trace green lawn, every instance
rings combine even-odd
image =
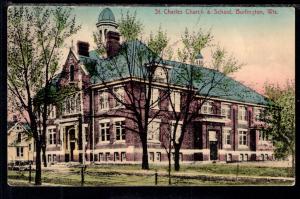
[[[280,177],[292,177],[291,168],[273,167],[248,166],[245,165],[239,165],[238,171],[238,175],[253,176],[259,176]],[[221,174],[230,175],[236,175],[237,171],[237,164],[207,164],[205,165],[182,165],[180,171],[180,172],[195,173]],[[96,165],[88,168],[90,172],[96,171],[95,172],[103,171],[104,172],[134,171],[138,171],[141,170],[141,165]],[[169,167],[165,166],[150,165],[150,171],[154,172],[156,170],[160,172],[164,171],[167,172]],[[172,172],[177,173],[173,169],[172,167]]]
[[[96,165],[92,166],[88,166],[85,175],[85,186],[108,186],[112,185],[127,186],[155,186],[155,171],[158,171],[158,185],[163,186],[168,185],[167,166],[151,166],[150,171],[145,171],[141,170],[140,165]],[[80,168],[70,168],[64,171],[50,170],[44,170],[42,174],[42,179],[43,183],[47,183],[61,185],[81,186]],[[183,174],[187,175],[200,174],[206,174],[211,175],[215,174],[230,175],[236,175],[237,167],[236,165],[210,164],[208,165],[182,165],[179,173],[172,171],[172,175]],[[240,179],[236,181],[222,181],[218,180],[210,181],[193,178],[177,177],[173,176],[171,180],[173,185],[185,186],[194,185],[275,185],[291,185],[291,182],[250,182],[244,182]],[[290,177],[290,168],[280,168],[262,167],[239,165],[239,176],[254,176],[277,177]],[[18,171],[8,171],[8,182],[12,185],[28,185],[28,171],[16,172]],[[34,172],[32,175],[32,181],[34,181]]]

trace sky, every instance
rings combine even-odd
[[[214,37],[213,43],[223,47],[241,63],[243,63],[243,67],[231,77],[263,94],[263,87],[266,82],[271,83],[277,83],[283,86],[287,80],[294,80],[295,74],[295,12],[294,8],[288,7],[187,7],[138,7],[126,6],[128,7],[109,6],[113,12],[117,21],[121,19],[121,12],[125,14],[128,10],[131,14],[136,11],[137,17],[143,24],[143,39],[147,39],[151,32],[156,32],[160,25],[167,34],[170,39],[169,44],[175,49],[180,48],[180,39],[186,27],[191,31],[206,30],[210,29]],[[102,7],[90,6],[73,6],[73,12],[76,16],[77,22],[82,26],[80,31],[71,38],[66,41],[62,61],[65,61],[66,56],[73,39],[74,46],[78,40],[89,42],[91,51],[95,46],[93,40],[92,33],[97,30],[96,25],[99,14],[106,6]],[[204,63],[210,63],[211,48],[203,49]]]

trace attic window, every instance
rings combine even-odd
[[[166,76],[166,71],[161,67],[159,67],[155,70],[154,75],[154,79],[159,82],[166,82],[167,77]]]
[[[21,133],[18,133],[17,140],[17,142],[21,142]]]
[[[70,81],[74,81],[74,65],[71,65],[70,68]]]

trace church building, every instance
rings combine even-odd
[[[119,164],[140,163],[142,159],[142,148],[140,139],[137,134],[125,127],[135,128],[131,120],[126,117],[114,116],[115,112],[124,108],[110,93],[106,92],[102,83],[94,74],[94,70],[101,71],[112,62],[111,57],[118,57],[118,51],[123,44],[120,43],[122,35],[118,34],[118,25],[111,9],[105,8],[99,15],[96,25],[102,42],[107,45],[105,57],[101,56],[94,50],[90,50],[87,42],[77,41],[78,51],[70,50],[62,69],[52,82],[59,87],[74,85],[79,91],[63,100],[61,107],[51,106],[47,130],[47,150],[46,154],[48,162],[77,162],[112,163]],[[260,130],[263,124],[259,119],[260,112],[266,107],[265,97],[227,76],[227,78],[233,85],[233,91],[247,90],[248,95],[243,97],[233,95],[224,97],[216,92],[203,105],[201,112],[202,116],[192,122],[185,134],[180,153],[180,162],[185,163],[192,163],[204,161],[221,161],[219,162],[273,160],[273,145]],[[164,163],[168,161],[166,150],[163,146],[163,133],[171,129],[172,121],[165,118],[155,118],[149,126],[148,139],[148,153],[149,163]],[[110,85],[119,97],[124,95],[124,85],[130,81],[111,76]],[[180,110],[180,105],[184,99],[180,93],[182,85],[176,85],[178,89],[174,96],[175,109]],[[195,65],[190,67],[197,67],[209,74],[212,70],[203,67],[203,56],[199,53]],[[153,92],[154,99],[161,95],[162,89],[164,83],[162,79]],[[167,70],[175,69],[180,62],[164,60]],[[170,110],[168,103],[162,101],[157,104],[156,109]],[[158,66],[156,74],[164,72]]]

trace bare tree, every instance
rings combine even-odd
[[[160,101],[168,95],[162,92],[159,94],[156,83],[157,81],[155,72],[157,68],[164,68],[161,56],[162,52],[166,48],[168,41],[166,34],[159,29],[156,36],[151,35],[147,46],[142,42],[137,39],[142,31],[142,23],[136,19],[136,13],[132,14],[128,13],[123,15],[119,23],[119,30],[122,36],[124,43],[120,46],[116,45],[118,52],[113,56],[108,55],[107,59],[98,62],[98,66],[100,65],[95,72],[95,77],[97,77],[106,91],[115,100],[115,104],[119,104],[121,108],[115,111],[102,115],[106,117],[122,115],[133,122],[134,127],[127,126],[124,128],[135,133],[139,136],[143,150],[142,163],[142,169],[149,169],[148,156],[148,148],[147,144],[149,136],[148,133],[149,129],[149,125],[161,112],[159,108],[157,109]],[[121,96],[120,91],[116,91],[111,84],[115,80],[122,80]],[[103,46],[98,34],[94,32],[94,39],[100,52],[102,52]],[[105,36],[109,40],[108,35]]]
[[[36,166],[35,185],[41,185],[41,149],[45,152],[46,146],[46,124],[48,116],[49,106],[52,102],[50,101],[52,81],[59,67],[58,63],[60,52],[65,40],[77,32],[80,27],[75,24],[75,17],[71,17],[71,9],[67,9],[60,7],[49,8],[39,7],[27,7],[16,6],[8,8],[8,89],[9,95],[13,96],[15,106],[16,110],[20,112],[30,127],[36,146],[36,158],[35,160]],[[38,92],[42,93],[39,100],[36,98]],[[39,102],[39,107],[35,106],[37,101]]]
[[[226,76],[238,70],[242,66],[232,56],[228,56],[226,51],[218,46],[212,53],[212,62],[209,69],[202,66],[196,66],[202,63],[196,63],[197,54],[200,54],[202,49],[211,45],[213,38],[210,31],[206,32],[200,31],[196,33],[195,32],[191,33],[186,29],[184,34],[182,37],[183,49],[178,51],[178,56],[182,63],[177,63],[169,75],[168,80],[168,86],[171,93],[169,96],[169,102],[174,120],[172,132],[172,136],[171,136],[174,149],[174,167],[177,172],[180,168],[179,162],[180,154],[180,150],[186,133],[193,120],[199,117],[203,117],[201,110],[203,104],[210,100],[212,96],[225,97],[229,95],[233,95],[231,92],[234,85],[230,78]],[[180,92],[178,93],[180,100],[180,108],[176,108],[176,96],[171,92]],[[181,86],[180,90],[173,88],[176,84]],[[239,93],[234,93],[234,95],[239,95]]]

